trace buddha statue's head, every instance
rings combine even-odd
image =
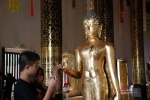
[[[88,38],[89,37],[93,37],[98,36],[100,38],[101,35],[102,25],[100,21],[100,17],[95,13],[94,9],[91,8],[88,13],[86,17],[85,17],[83,21],[83,25],[85,30],[86,37]]]

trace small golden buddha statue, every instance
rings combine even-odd
[[[83,24],[85,31],[86,38],[87,40],[75,49],[75,58],[76,66],[77,70],[72,70],[67,68],[64,63],[63,70],[64,72],[73,77],[78,79],[81,78],[82,78],[82,93],[84,100],[110,100],[110,98],[113,98],[113,100],[121,100],[121,95],[119,87],[119,84],[116,71],[115,58],[115,46],[111,43],[102,41],[98,38],[101,36],[102,25],[100,24],[99,15],[98,17],[92,8],[84,19]],[[112,97],[109,97],[109,93],[111,94],[113,94]],[[104,63],[106,60],[106,66]],[[114,91],[111,93],[110,92]],[[111,86],[111,90],[110,88]]]
[[[77,70],[75,66],[75,56],[72,52],[68,51],[66,53],[65,51],[62,55],[62,65],[65,66],[66,66],[66,68],[74,70]],[[74,78],[70,77],[67,78],[69,78],[70,86],[70,90],[74,90],[78,88],[78,80]],[[63,75],[64,84],[66,80],[67,82],[66,76],[67,75],[63,74]]]

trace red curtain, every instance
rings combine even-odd
[[[75,5],[75,0],[72,0],[72,8],[75,8],[76,4]]]
[[[34,16],[34,9],[33,4],[33,0],[31,0],[31,16]]]
[[[124,21],[124,0],[120,0],[120,22],[123,23]]]

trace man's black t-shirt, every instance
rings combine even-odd
[[[38,92],[36,89],[36,87],[32,84],[25,81],[21,79],[19,79],[15,85],[14,90],[14,100],[37,100]]]

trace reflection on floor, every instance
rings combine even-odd
[[[122,100],[134,100],[136,99],[133,99],[132,93],[130,92],[121,92],[122,96]],[[67,99],[65,98],[62,100],[83,100],[82,96],[77,96],[75,97],[71,97]],[[137,98],[136,100],[138,100]]]
[[[83,100],[82,96],[74,96],[76,97],[65,98],[62,100]]]
[[[133,97],[131,92],[121,92],[122,96],[122,100],[133,100]]]

